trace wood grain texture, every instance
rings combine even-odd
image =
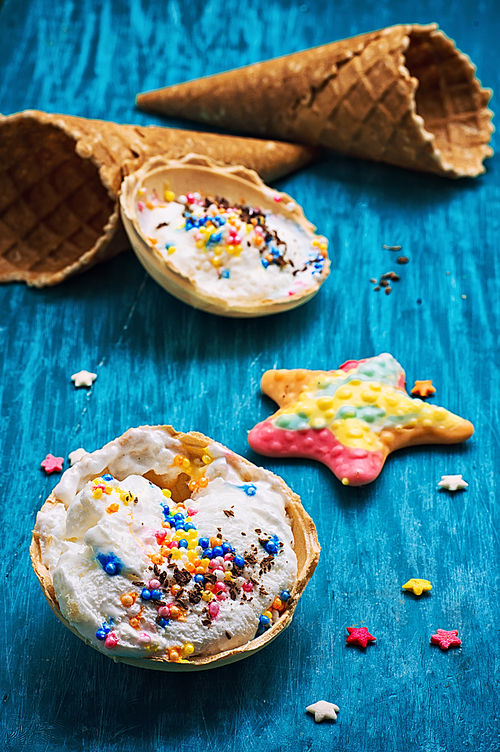
[[[259,752],[263,749],[437,752],[487,752],[500,749],[499,724],[500,455],[499,422],[500,258],[500,177],[497,157],[488,161],[484,177],[460,183],[331,155],[310,168],[277,184],[301,202],[309,219],[330,239],[332,275],[316,298],[303,308],[266,320],[223,320],[189,308],[166,294],[145,274],[131,251],[57,288],[36,291],[17,284],[0,288],[0,457],[2,461],[0,547],[3,559],[0,692],[0,738],[6,751],[83,750],[87,752],[216,749],[221,752]],[[165,422],[181,430],[197,429],[283,476],[314,518],[323,550],[319,566],[299,605],[292,625],[278,640],[252,659],[201,675],[171,677],[118,665],[86,647],[53,617],[31,571],[27,550],[36,513],[56,481],[38,468],[47,452],[65,456],[80,445],[91,451],[135,424]],[[0,111],[7,114],[27,107],[142,124],[163,122],[133,109],[136,92],[272,57],[398,22],[437,22],[475,62],[483,85],[499,88],[497,51],[500,22],[496,0],[413,3],[407,0],[317,2],[297,5],[271,0],[184,3],[107,0],[4,0],[0,7]],[[476,434],[465,446],[411,449],[391,455],[378,481],[365,488],[344,488],[325,467],[311,461],[262,459],[247,448],[246,432],[275,408],[259,391],[260,376],[270,367],[334,368],[348,358],[364,357],[389,350],[407,370],[407,380],[432,378],[437,389],[434,400],[474,422]],[[396,267],[394,254],[381,247],[399,243],[410,258],[390,296],[373,292],[369,279]],[[340,705],[338,724],[315,724],[304,708],[322,698]],[[378,640],[365,651],[345,647],[346,626],[363,623]],[[428,641],[437,628],[458,629],[463,648],[443,653]],[[443,473],[462,473],[470,487],[454,495],[437,489]],[[420,599],[399,589],[408,577],[428,578],[435,588]],[[99,373],[91,392],[74,389],[69,376],[83,368]]]

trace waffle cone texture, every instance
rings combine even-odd
[[[145,127],[32,111],[25,111],[9,116],[0,116],[0,282],[23,281],[34,287],[54,285],[75,274],[126,249],[129,244],[120,220],[118,205],[118,195],[123,178],[142,166],[151,157],[159,155],[174,159],[195,151],[224,164],[240,164],[256,171],[266,180],[274,180],[310,162],[315,157],[315,150],[301,145],[177,130],[152,126]]]
[[[139,95],[136,104],[144,109],[257,135],[317,145],[358,157],[452,177],[476,176],[484,171],[483,160],[492,154],[489,142],[492,131],[491,112],[487,107],[492,91],[482,88],[472,63],[435,24],[425,25],[399,25],[213,76]]]

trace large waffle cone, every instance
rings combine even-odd
[[[280,477],[263,468],[259,468],[240,456],[225,450],[230,463],[237,467],[248,483],[265,478],[285,500],[285,509],[290,521],[294,541],[293,548],[297,558],[297,573],[288,607],[270,629],[260,636],[236,648],[213,655],[194,657],[188,662],[174,663],[163,657],[145,657],[135,658],[112,654],[114,661],[140,667],[170,671],[189,671],[217,667],[251,656],[273,640],[290,624],[298,601],[315,570],[319,559],[320,548],[314,523],[302,505],[300,497],[291,490]],[[160,487],[172,487],[172,498],[177,500],[184,499],[189,493],[183,474],[174,485],[168,479],[168,468],[157,465],[158,448],[172,440],[177,444],[181,454],[196,463],[212,440],[198,432],[181,433],[176,431],[170,426],[145,426],[130,430],[98,451],[88,455],[64,474],[62,483],[57,486],[46,501],[43,510],[58,505],[70,506],[71,496],[81,489],[86,482],[108,472],[113,473],[117,479],[123,479],[124,470],[130,458],[143,464],[143,476]],[[62,614],[50,572],[43,560],[44,553],[51,544],[50,534],[42,530],[38,516],[30,547],[32,565],[47,601],[55,615],[77,636],[87,642],[83,636]]]
[[[315,150],[305,146],[155,127],[143,127],[33,111],[26,111],[5,117],[0,116],[0,282],[23,281],[37,287],[57,284],[66,278],[116,254],[127,247],[128,243],[120,221],[117,198],[122,180],[153,156],[179,158],[194,150],[226,164],[240,164],[255,170],[266,180],[273,180],[306,164],[314,157]]]
[[[481,87],[470,59],[458,50],[453,41],[432,25],[400,25],[209,77],[139,95],[136,103],[145,109],[268,137],[287,139],[326,147],[351,155],[452,177],[475,176],[485,171],[482,161],[493,153],[489,145],[492,113],[486,108],[492,92]]]

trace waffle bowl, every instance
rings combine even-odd
[[[155,280],[171,294],[196,308],[222,316],[243,318],[269,315],[292,309],[309,301],[317,292],[329,273],[330,264],[326,250],[327,241],[314,233],[316,228],[306,219],[302,210],[290,196],[267,187],[255,172],[241,166],[226,166],[204,156],[190,154],[180,160],[153,159],[124,180],[120,198],[123,223],[137,257]],[[219,240],[221,244],[212,251],[211,239],[229,228],[230,218],[222,229],[211,223],[219,220],[219,214],[200,230],[212,227],[196,251],[194,238],[200,237],[195,227],[193,237],[187,233],[190,211],[202,210],[187,204],[183,214],[168,215],[169,222],[156,223],[152,214],[171,209],[163,197],[168,194],[172,207],[180,208],[186,196],[196,195],[208,205],[212,199],[224,201],[241,213],[241,243],[238,257],[230,256],[225,250],[230,240]],[[264,214],[266,224],[270,216],[282,221],[287,244],[276,233],[274,239],[268,234],[271,243],[264,252],[250,242],[253,231],[247,208],[253,211],[257,206]],[[157,231],[164,225],[174,226],[172,246]],[[273,257],[268,249],[285,246],[286,250],[272,266]],[[154,196],[157,201],[154,205],[145,199],[145,203],[151,210],[151,216],[144,219],[144,196]],[[210,220],[208,208],[200,221]],[[232,209],[226,209],[224,216],[230,216]],[[176,237],[182,245],[178,250]]]
[[[306,164],[314,158],[317,150],[298,145],[156,127],[141,127],[30,110],[5,117],[0,115],[0,282],[25,281],[29,286],[41,287],[54,285],[128,248],[129,244],[120,221],[117,197],[123,177],[136,169],[155,154],[177,159],[195,149],[228,164],[244,164],[271,181]]]
[[[483,160],[493,154],[489,143],[493,129],[491,122],[492,113],[487,107],[492,91],[482,88],[471,62],[436,25],[403,24],[394,26],[260,63],[141,94],[137,98],[137,105],[144,109],[243,132],[319,145],[350,155],[450,177],[474,177],[484,172]]]
[[[263,468],[259,468],[198,432],[179,433],[169,426],[144,427],[132,429],[94,453],[87,455],[66,472],[38,514],[30,549],[33,567],[48,603],[54,613],[73,633],[100,652],[107,654],[116,661],[143,668],[171,671],[190,671],[219,667],[252,655],[276,638],[290,623],[299,598],[313,573],[318,561],[320,550],[313,521],[305,511],[298,496],[290,490],[283,480]],[[208,504],[210,483],[216,483],[219,496],[229,489],[236,508],[238,493],[247,505],[252,499],[245,489],[257,489],[251,496],[256,500],[261,493],[264,499],[279,497],[293,541],[292,547],[297,560],[296,572],[289,590],[289,598],[283,611],[274,613],[270,626],[261,635],[226,650],[218,650],[217,635],[204,652],[173,659],[170,650],[133,650],[118,643],[111,651],[104,643],[88,637],[88,629],[84,622],[85,605],[76,606],[76,593],[57,595],[57,565],[61,555],[65,556],[63,538],[71,531],[71,503],[88,482],[111,476],[122,483],[133,475],[139,475],[157,490],[166,489],[171,499],[170,504],[197,503],[195,496],[200,493],[200,513],[204,499]],[[203,475],[209,480],[205,491],[192,487]],[[128,629],[126,617],[122,615],[122,621],[112,628],[118,632]],[[117,579],[103,574],[105,581],[116,583]],[[160,565],[155,562],[154,577],[160,570]],[[287,555],[285,547],[275,558]],[[95,558],[93,568],[101,574]],[[230,600],[221,603],[221,613],[226,603],[234,603]],[[161,598],[168,598],[166,586]],[[234,478],[243,484],[233,486]],[[231,516],[227,510],[223,519]],[[267,593],[267,601],[274,594]],[[136,571],[129,579],[141,573]]]

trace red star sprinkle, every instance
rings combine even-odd
[[[431,643],[436,644],[443,650],[447,650],[451,647],[459,647],[461,644],[461,640],[457,636],[459,631],[457,630],[446,631],[438,628],[436,635],[432,635],[430,639]]]
[[[347,631],[349,632],[349,636],[346,639],[346,643],[351,644],[356,644],[364,648],[366,648],[368,642],[375,642],[376,638],[370,634],[366,627],[359,628],[347,627]]]
[[[41,465],[47,474],[50,474],[54,472],[61,472],[64,462],[64,457],[56,457],[49,453],[44,461],[41,462]]]

